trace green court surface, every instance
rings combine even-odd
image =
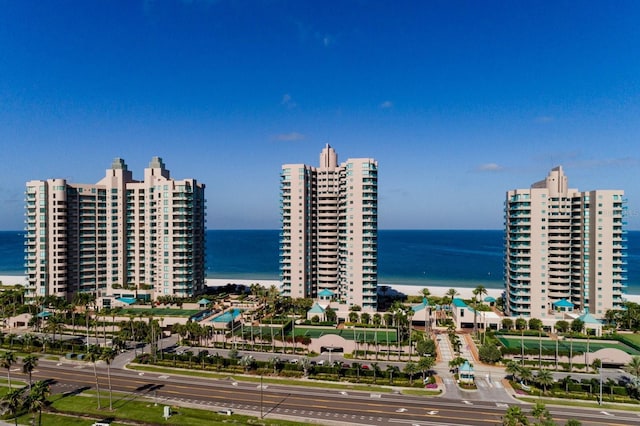
[[[313,338],[318,338],[324,335],[331,334],[338,335],[347,340],[354,340],[368,342],[373,342],[386,343],[387,341],[396,343],[397,339],[396,330],[357,329],[338,329],[331,327],[311,327],[295,326],[295,336],[307,336]]]
[[[538,350],[541,344],[543,351],[555,352],[557,343],[559,353],[569,353],[571,350],[574,353],[583,353],[587,352],[587,346],[590,353],[605,348],[613,348],[621,350],[631,355],[640,355],[640,351],[628,346],[621,342],[615,342],[609,341],[605,342],[596,340],[576,339],[562,338],[558,340],[540,339],[527,337],[522,340],[518,337],[509,337],[501,336],[497,338],[503,346],[510,349],[520,349],[523,343],[526,350]]]

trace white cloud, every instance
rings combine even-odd
[[[379,106],[381,109],[389,109],[393,107],[393,102],[387,100],[387,101],[382,102]]]
[[[285,106],[286,108],[291,109],[296,108],[297,104],[293,99],[290,94],[284,94],[281,101],[281,105]]]
[[[496,163],[486,163],[479,165],[476,169],[477,171],[484,172],[494,172],[501,171],[505,168],[504,167],[499,165]]]
[[[297,132],[289,132],[291,133],[287,133],[279,134],[274,136],[273,139],[279,141],[297,141],[304,140],[306,136],[302,134]]]

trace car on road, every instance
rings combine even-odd
[[[325,360],[321,360],[317,362],[317,365],[322,366],[325,364]]]
[[[364,370],[369,370],[369,366],[365,364],[366,365],[362,365],[361,368]]]

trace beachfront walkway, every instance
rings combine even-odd
[[[474,366],[475,374],[475,383],[478,389],[474,391],[461,390],[457,385],[454,374],[450,371],[449,362],[456,357],[455,353],[448,337],[446,334],[441,334],[436,337],[440,355],[440,359],[435,368],[439,375],[443,380],[446,390],[446,397],[465,401],[471,405],[473,400],[493,401],[498,404],[505,403],[512,403],[513,399],[505,389],[503,381],[504,373],[503,368],[482,364],[477,358],[477,351],[470,335],[458,333],[457,336],[463,343],[460,356],[466,359]]]

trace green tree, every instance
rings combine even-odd
[[[530,368],[526,367],[521,367],[519,373],[522,380],[525,384],[532,380],[533,376],[532,370]]]
[[[452,312],[453,310],[453,301],[459,294],[459,292],[454,288],[450,288],[446,293],[446,295],[449,299],[451,302],[449,307],[449,311]]]
[[[435,343],[433,339],[425,339],[423,340],[419,340],[416,345],[416,352],[421,356],[431,355],[435,355],[436,351],[436,347]]]
[[[35,422],[35,414],[38,413],[38,425],[42,425],[42,408],[46,405],[48,396],[50,395],[50,387],[48,383],[44,381],[37,381],[31,389],[27,398],[27,404],[29,411],[34,412],[34,424]]]
[[[527,322],[525,319],[521,318],[517,318],[515,321],[515,326],[517,330],[525,330],[527,326]]]
[[[11,382],[11,376],[10,371],[12,366],[16,361],[16,357],[14,351],[6,351],[0,355],[0,366],[7,369],[7,377],[9,389],[12,387]]]
[[[508,330],[512,329],[514,325],[514,323],[512,319],[510,318],[504,318],[501,323],[502,323],[502,328]]]
[[[537,331],[542,329],[542,326],[543,324],[541,320],[537,318],[531,318],[528,323],[529,329]]]
[[[239,364],[244,367],[245,373],[248,372],[253,365],[254,364],[254,360],[253,356],[249,355],[245,355],[240,359]]]
[[[507,410],[503,418],[503,423],[502,421],[503,426],[524,426],[529,425],[529,422],[525,414],[524,414],[519,406],[511,405]]]
[[[473,290],[474,300],[474,333],[477,333],[478,329],[477,324],[477,315],[478,305],[482,296],[488,294],[488,293],[485,287],[481,285],[479,285]]]
[[[277,368],[280,362],[280,361],[279,357],[275,356],[271,356],[268,360],[268,364],[273,370],[273,374],[276,375],[277,373]]]
[[[570,328],[570,323],[564,320],[559,320],[561,321],[557,321],[555,325],[555,329],[560,333],[566,333]]]
[[[393,383],[393,378],[394,374],[397,376],[400,371],[398,366],[393,365],[389,364],[388,366],[387,364],[387,372],[389,376],[389,385],[392,385]]]
[[[311,367],[311,361],[309,357],[305,357],[301,359],[300,364],[303,370],[303,373],[305,377],[308,377]]]
[[[546,393],[546,391],[547,387],[552,385],[554,382],[553,376],[549,370],[543,368],[539,370],[536,376],[535,381],[543,388],[543,392]]]
[[[422,372],[422,376],[423,382],[426,378],[426,376],[429,371],[434,367],[435,363],[435,358],[433,357],[420,357],[419,362],[418,360],[417,368]]]
[[[337,319],[337,315],[335,311],[332,308],[328,307],[325,312],[325,316],[327,321],[332,323],[336,323]]]
[[[624,366],[623,369],[626,372],[634,376],[636,380],[636,381],[640,380],[640,356],[633,356],[629,363]]]
[[[500,360],[502,356],[501,352],[496,345],[491,343],[488,343],[481,346],[478,350],[478,354],[481,361],[486,363],[493,364]]]
[[[403,371],[409,378],[410,385],[413,385],[413,379],[414,375],[418,373],[419,370],[417,365],[413,362],[410,361],[406,363],[404,368]]]
[[[521,370],[521,368],[520,364],[512,360],[506,364],[506,368],[505,370],[507,374],[511,375],[513,381],[517,381],[518,378]]]
[[[571,323],[571,330],[574,332],[578,333],[582,333],[582,332],[584,328],[584,321],[583,321],[578,318],[575,318]]]
[[[97,372],[96,363],[100,359],[101,353],[100,348],[96,345],[92,345],[88,347],[87,357],[87,361],[93,364],[94,377],[96,386],[97,398],[98,409],[101,409],[101,401],[100,390]]]
[[[372,318],[372,322],[374,326],[378,327],[381,325],[382,321],[382,317],[379,313],[375,313]]]
[[[111,383],[110,368],[111,364],[117,355],[117,351],[113,348],[105,347],[102,351],[100,358],[106,363],[107,367],[107,371],[109,391],[109,409],[113,411],[112,402],[112,388]]]
[[[8,391],[2,398],[2,403],[6,410],[15,421],[15,425],[18,426],[18,414],[23,406],[23,395],[25,388],[18,388]]]
[[[32,374],[33,370],[37,367],[38,363],[38,357],[34,355],[30,354],[24,357],[23,360],[22,370],[24,374],[28,374],[29,378],[29,391],[32,387]]]
[[[542,402],[536,402],[535,406],[532,409],[531,415],[538,421],[537,425],[543,426],[550,426],[554,424],[552,417],[549,411]]]

